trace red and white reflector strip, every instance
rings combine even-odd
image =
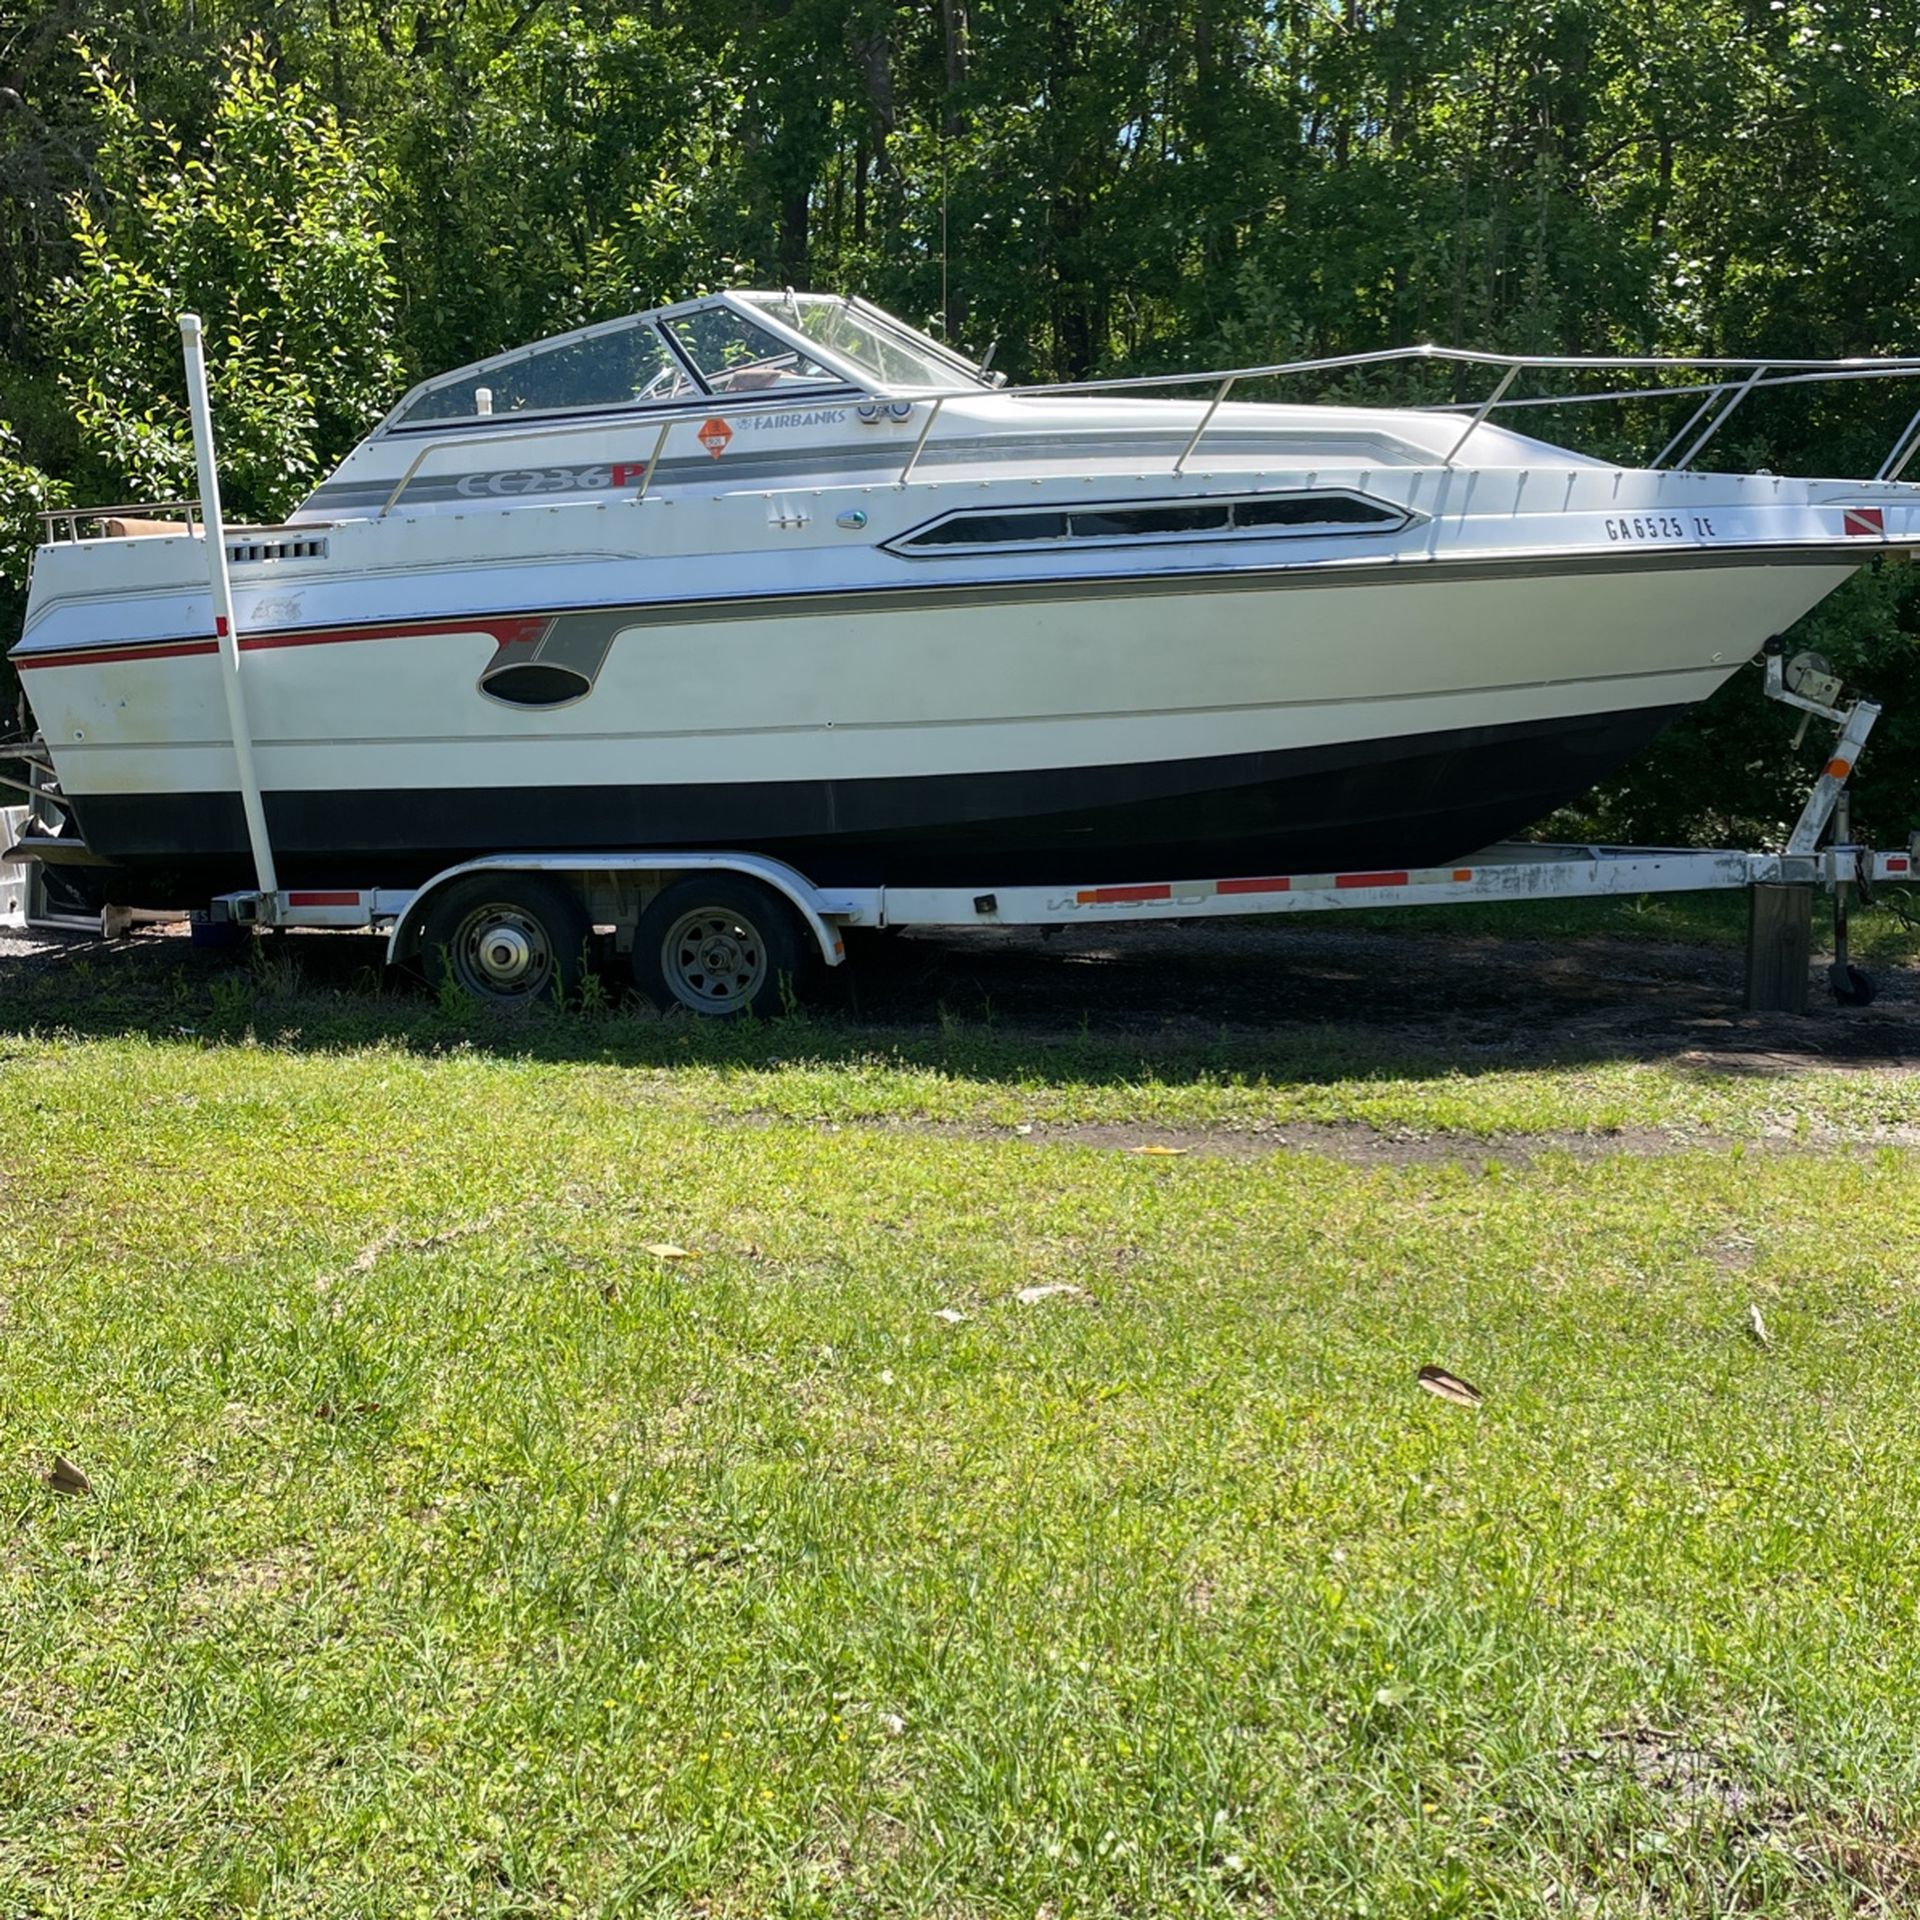
[[[278,896],[277,911],[260,916],[269,924],[291,927],[361,929],[372,924],[377,901],[374,892],[355,889],[291,889]]]
[[[1462,868],[1234,878],[1093,888],[1075,892],[1077,906],[1114,906],[1233,897],[1257,898],[1263,895],[1461,884],[1476,878],[1475,868]]]
[[[1843,531],[1845,535],[1857,537],[1885,537],[1885,511],[1878,507],[1851,507],[1843,509]]]

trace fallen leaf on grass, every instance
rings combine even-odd
[[[1470,1383],[1435,1365],[1429,1364],[1421,1368],[1418,1377],[1419,1386],[1429,1393],[1454,1404],[1471,1407],[1480,1405],[1484,1399],[1482,1391]]]
[[[1157,1143],[1145,1143],[1132,1146],[1127,1151],[1137,1155],[1165,1157],[1178,1157],[1190,1152],[1190,1148],[1173,1146]]]
[[[1055,1296],[1075,1296],[1082,1293],[1082,1289],[1068,1282],[1029,1286],[1018,1291],[1016,1298],[1022,1304],[1034,1304]]]
[[[933,1316],[949,1324],[960,1324],[965,1322],[968,1317],[965,1313],[951,1308],[933,1309]]]
[[[1763,1347],[1771,1346],[1770,1338],[1763,1318],[1757,1304],[1749,1304],[1749,1331],[1753,1339]]]
[[[664,1261],[683,1261],[698,1258],[696,1253],[670,1243],[648,1243],[644,1248],[645,1252]]]
[[[62,1454],[56,1453],[52,1466],[45,1476],[46,1482],[54,1491],[69,1495],[83,1495],[92,1492],[91,1481],[84,1471]]]

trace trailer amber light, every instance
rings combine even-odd
[[[1474,876],[1474,870],[1470,868],[1457,868],[1452,871],[1452,879],[1456,882],[1470,882]]]
[[[1830,777],[1840,780],[1847,778],[1851,771],[1851,763],[1842,758],[1835,758],[1828,763],[1825,772]]]

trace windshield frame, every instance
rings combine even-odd
[[[595,323],[517,346],[432,376],[407,390],[367,437],[374,439],[518,428],[597,416],[651,415],[709,409],[718,401],[739,402],[717,392],[675,337],[671,322],[723,307],[801,351],[836,377],[804,388],[807,398],[839,399],[882,392],[865,371],[830,348],[814,342],[730,290]],[[516,366],[536,356],[640,327],[650,331],[674,365],[683,372],[692,390],[666,399],[595,402],[573,407],[532,409],[501,414],[471,414],[409,420],[402,416],[429,393],[475,381],[483,374]]]
[[[904,350],[951,370],[955,383],[992,390],[999,384],[988,370],[860,296],[802,292],[790,287],[779,292],[748,290],[725,297],[750,311],[757,320],[776,327],[793,341],[804,342],[810,355],[849,368],[866,390],[877,395],[931,394],[943,391],[942,382],[902,384],[886,381],[874,370],[866,368],[833,343],[807,332],[803,325],[783,311],[788,302],[806,301],[857,315],[879,333],[892,335]]]

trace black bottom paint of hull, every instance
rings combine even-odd
[[[845,781],[658,786],[268,793],[265,804],[282,886],[408,886],[466,858],[519,851],[602,851],[709,847],[770,853],[824,884],[972,885],[1111,882],[1267,872],[1296,873],[1440,865],[1527,827],[1617,770],[1681,711],[1663,708],[1267,753],[1107,767]],[[77,804],[88,846],[119,864],[106,878],[110,896],[129,904],[184,904],[253,882],[237,794],[93,796]]]

